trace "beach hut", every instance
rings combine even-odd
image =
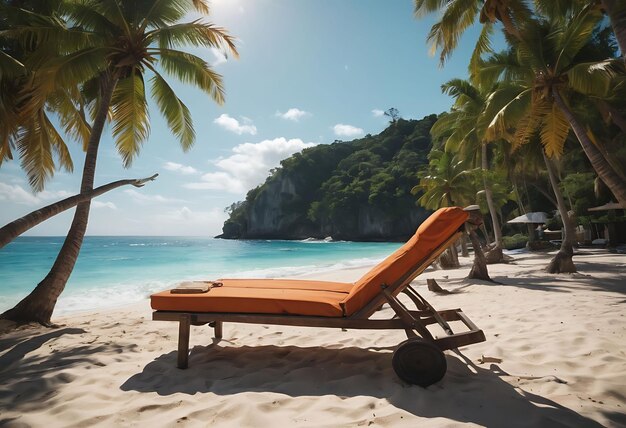
[[[617,215],[617,210],[623,210],[622,206],[618,203],[614,202],[610,202],[600,206],[589,208],[588,211],[596,213],[607,212],[607,215],[592,221],[594,228],[595,236],[598,237],[591,242],[593,243],[614,245],[626,242],[626,223],[624,215],[620,216]]]

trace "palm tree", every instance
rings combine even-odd
[[[92,192],[99,144],[103,129],[109,115],[113,123],[112,134],[125,166],[129,166],[149,134],[149,126],[144,76],[150,72],[151,93],[159,110],[185,151],[194,143],[195,135],[189,110],[178,97],[162,75],[162,70],[186,83],[192,83],[219,103],[223,102],[222,80],[205,61],[194,55],[175,49],[178,45],[187,44],[204,47],[217,47],[237,54],[233,40],[224,30],[200,20],[184,23],[177,23],[190,11],[208,14],[208,8],[204,0],[189,0],[133,2],[118,0],[84,0],[61,2],[59,15],[65,19],[62,25],[37,25],[16,30],[16,36],[23,40],[33,40],[44,45],[51,42],[67,47],[67,54],[42,62],[29,94],[29,106],[42,106],[58,89],[73,90],[78,84],[89,103],[87,110],[92,112],[93,121],[87,146],[80,190],[81,195]],[[48,326],[57,298],[63,290],[76,262],[87,225],[90,205],[90,200],[78,204],[68,235],[48,275],[40,282],[32,293],[1,317],[22,321],[36,321]]]
[[[534,0],[534,10],[530,8],[525,0],[414,0],[414,15],[419,18],[434,12],[441,12],[441,19],[433,25],[427,38],[432,44],[432,53],[440,49],[440,60],[442,65],[451,54],[464,31],[475,23],[477,16],[483,27],[478,40],[470,64],[473,73],[477,71],[480,55],[491,51],[490,38],[493,32],[493,25],[497,22],[501,23],[507,36],[520,40],[520,27],[537,12],[555,19],[566,16],[567,9],[574,3],[578,6],[583,7],[587,6],[606,13],[626,64],[626,3],[620,0],[574,0],[570,1],[540,0]]]
[[[526,57],[519,62],[529,61],[534,54],[535,63],[543,61],[543,50],[552,43],[551,62],[540,64],[536,78],[537,90],[547,92],[560,111],[559,118],[568,121],[596,172],[611,190],[622,206],[626,208],[626,182],[615,173],[601,153],[593,144],[570,110],[560,90],[550,90],[564,84],[587,95],[596,95],[605,96],[611,79],[615,73],[613,61],[574,64],[572,61],[578,52],[588,41],[603,16],[595,1],[558,2],[536,0],[534,13],[522,0],[415,0],[415,14],[419,17],[431,12],[443,10],[441,20],[434,24],[428,37],[433,44],[433,49],[441,49],[441,63],[445,61],[455,47],[462,33],[475,22],[477,16],[480,12],[480,21],[485,24],[470,63],[472,78],[484,65],[480,55],[491,50],[489,39],[494,21],[501,21],[508,36],[507,40],[525,52]],[[536,27],[538,11],[551,18],[553,32],[538,33],[528,28]],[[619,16],[610,19],[612,23],[624,24],[625,16],[622,12],[626,6],[607,1],[608,9]],[[565,82],[560,79],[566,76],[574,81]],[[549,43],[542,44],[542,37],[548,37]],[[615,29],[616,34],[624,31]]]
[[[61,168],[71,172],[74,167],[66,143],[50,118],[51,111],[58,115],[65,134],[73,136],[83,144],[87,145],[90,129],[84,110],[80,107],[84,104],[79,92],[71,93],[61,90],[50,96],[45,105],[27,108],[29,81],[35,74],[35,65],[32,60],[35,54],[39,56],[43,54],[50,58],[58,56],[60,51],[59,43],[49,43],[45,50],[36,48],[33,43],[24,46],[9,37],[3,36],[14,26],[29,26],[34,19],[35,9],[39,18],[52,19],[53,14],[58,10],[60,1],[52,1],[24,0],[19,2],[21,9],[16,8],[17,1],[0,3],[0,167],[4,161],[13,160],[13,152],[17,152],[21,160],[21,164],[28,177],[32,189],[37,192],[43,190],[46,182],[52,178],[56,170]],[[144,179],[132,179],[120,180],[101,186],[88,194],[79,194],[38,209],[0,228],[0,248],[29,229],[57,214],[73,207],[82,202],[124,185],[141,186],[155,177]],[[79,100],[71,100],[69,96],[78,96]]]
[[[24,170],[34,191],[42,191],[46,181],[50,179],[58,168],[62,168],[69,172],[73,171],[73,163],[65,142],[50,119],[49,110],[54,110],[53,102],[28,106],[28,84],[34,76],[33,62],[40,62],[44,57],[51,58],[59,55],[61,51],[59,44],[49,42],[45,50],[38,50],[37,59],[34,58],[35,43],[21,43],[10,37],[14,27],[31,25],[34,19],[34,10],[37,10],[40,21],[50,21],[58,6],[58,1],[25,0],[0,3],[0,167],[4,161],[13,159],[13,151],[18,153]],[[66,131],[78,137],[85,136],[85,123],[73,104],[67,102],[68,92],[58,91],[49,98],[58,104],[65,103],[67,108],[58,112],[61,122],[68,125]],[[9,6],[19,4],[20,8]]]
[[[503,258],[502,247],[502,232],[487,173],[489,169],[487,143],[484,139],[486,124],[482,114],[486,103],[486,98],[479,88],[473,86],[470,82],[459,79],[453,79],[442,85],[442,91],[455,99],[451,112],[440,117],[431,129],[431,133],[436,139],[445,138],[446,151],[462,153],[464,159],[473,160],[480,165],[485,196],[488,206],[493,228],[495,245],[488,253],[487,258],[491,263],[500,262]]]
[[[494,118],[488,129],[487,138],[508,134],[513,123],[517,123],[515,140],[521,143],[527,141],[537,128],[541,129],[541,141],[549,157],[561,155],[568,132],[572,129],[597,174],[611,190],[620,203],[626,207],[626,183],[614,169],[591,140],[583,125],[575,115],[570,106],[575,95],[592,98],[603,98],[607,96],[613,78],[620,72],[620,63],[612,59],[585,58],[578,55],[589,41],[600,17],[599,13],[588,7],[570,10],[569,20],[563,21],[532,20],[526,24],[523,32],[524,40],[515,44],[511,53],[494,55],[487,61],[479,78],[483,84],[504,77],[505,81],[491,96],[490,100],[496,106],[505,106],[492,113]]]
[[[466,205],[476,193],[472,178],[472,172],[467,170],[465,161],[447,152],[434,149],[428,154],[429,162],[428,169],[422,174],[419,185],[415,186],[410,193],[415,194],[422,193],[418,200],[420,205],[428,209],[434,210],[444,207]],[[458,255],[454,244],[450,249],[450,256],[454,267],[459,267]]]
[[[477,42],[472,63],[479,59],[481,54],[490,51],[490,37],[493,32],[493,25],[497,22],[502,23],[505,31],[510,37],[519,38],[519,24],[532,16],[532,12],[523,0],[414,0],[414,15],[419,18],[434,12],[441,12],[441,19],[433,25],[428,36],[428,41],[432,43],[432,52],[441,49],[440,59],[442,65],[457,46],[459,40],[464,31],[475,23],[477,17],[484,26]]]

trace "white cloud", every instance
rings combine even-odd
[[[380,117],[384,116],[384,111],[379,109],[374,109],[371,111],[374,117]]]
[[[152,230],[156,230],[165,235],[194,235],[198,236],[215,235],[221,232],[221,228],[227,217],[222,208],[216,208],[209,211],[196,211],[184,206],[179,209],[158,213],[153,216],[146,219],[149,224],[152,224]]]
[[[228,157],[219,159],[213,163],[219,170],[202,175],[202,181],[185,184],[185,188],[194,189],[223,190],[233,193],[242,194],[263,182],[272,168],[279,166],[280,161],[305,148],[314,146],[316,143],[305,143],[299,139],[286,140],[283,136],[272,140],[264,140],[258,143],[245,143],[232,148],[233,154]]]
[[[185,166],[181,164],[167,161],[163,167],[167,170],[171,171],[178,172],[184,175],[191,175],[199,173],[196,169],[190,166]]]
[[[363,129],[351,125],[341,124],[336,124],[333,128],[335,135],[340,136],[345,136],[350,137],[357,136],[365,134],[364,133]]]
[[[214,47],[211,47],[210,50],[211,52],[214,57],[214,59],[211,63],[212,66],[217,66],[221,64],[226,63],[228,59],[227,58],[226,54],[222,51]]]
[[[293,121],[298,122],[300,119],[311,115],[311,113],[301,110],[297,108],[290,108],[287,112],[283,113],[279,111],[276,112],[276,116],[280,117],[284,119]]]
[[[117,206],[114,203],[110,202],[103,202],[95,200],[92,200],[92,202],[91,206],[96,209],[101,208],[106,208],[114,210],[117,210]]]
[[[250,119],[244,117],[242,118],[244,122],[242,125],[236,118],[231,117],[227,114],[223,114],[214,120],[214,122],[223,128],[227,130],[235,133],[239,135],[246,134],[256,135],[257,131],[256,126],[252,125]]]
[[[137,202],[142,203],[175,203],[186,202],[183,200],[171,198],[167,198],[161,195],[155,194],[148,194],[131,189],[127,189],[123,191]]]
[[[0,201],[8,201],[25,205],[38,205],[55,200],[63,199],[73,195],[69,192],[65,191],[43,191],[36,194],[24,189],[23,187],[17,184],[13,185],[9,185],[4,183],[0,183]]]
[[[87,232],[92,235],[138,235],[181,236],[213,236],[221,233],[222,225],[228,216],[221,206],[204,210],[185,205],[180,205],[176,207],[167,207],[157,210],[151,209],[142,211],[138,216],[137,210],[132,210],[121,207],[116,213],[114,229],[110,221],[111,212],[104,210],[94,210]],[[68,226],[64,224],[65,232],[60,227],[56,234],[65,235]],[[71,221],[70,217],[67,224]]]

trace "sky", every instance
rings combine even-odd
[[[208,61],[224,80],[227,101],[220,107],[195,87],[168,80],[191,111],[197,136],[195,145],[184,153],[152,102],[150,110],[151,133],[131,167],[125,170],[112,142],[110,125],[105,129],[100,146],[95,186],[125,178],[142,178],[158,173],[160,177],[141,188],[121,187],[93,200],[87,235],[215,236],[221,232],[227,206],[244,199],[247,191],[264,182],[270,169],[279,166],[280,160],[313,145],[331,143],[336,140],[349,141],[367,134],[377,134],[387,126],[389,120],[381,112],[391,107],[397,108],[404,119],[415,119],[449,110],[452,101],[439,90],[442,84],[452,78],[466,78],[469,58],[478,33],[476,27],[467,31],[451,59],[441,69],[438,57],[430,55],[426,36],[436,16],[415,19],[412,0],[213,0],[207,21],[224,28],[236,38],[240,59],[226,57],[215,49],[185,48]],[[78,192],[84,154],[77,143],[69,142],[75,167],[73,173],[58,171],[42,193],[33,193],[16,159],[0,165],[0,224],[5,224],[31,211]],[[72,219],[72,209],[31,229],[26,235],[62,236],[66,234]]]

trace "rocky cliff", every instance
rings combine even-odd
[[[418,183],[417,170],[427,162],[426,156],[431,146],[429,131],[437,116],[432,115],[420,120],[399,120],[377,135],[346,142],[337,141],[331,144],[309,148],[282,161],[281,167],[276,169],[264,184],[250,191],[244,201],[231,207],[230,218],[225,222],[221,238],[234,239],[295,239],[332,237],[343,240],[403,240],[413,234],[416,228],[429,214],[415,204],[416,197],[410,194],[410,189]]]

